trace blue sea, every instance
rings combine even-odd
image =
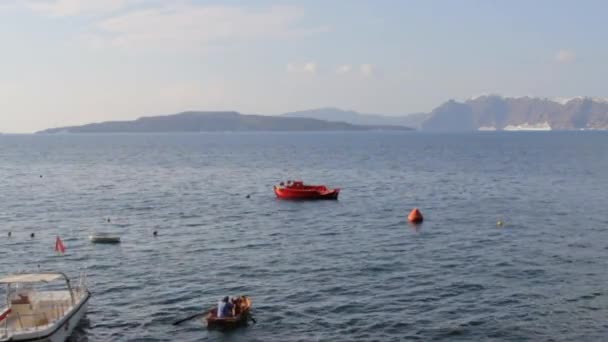
[[[234,133],[111,135],[0,135],[0,273],[56,269],[74,276],[86,270],[92,295],[87,316],[70,340],[76,341],[602,341],[608,334],[608,210],[608,132],[499,132],[454,134],[429,134],[413,132],[332,133]],[[209,331],[196,319],[174,327],[175,320],[212,307],[223,295],[250,295],[256,324],[231,332]],[[342,188],[338,201],[304,202],[279,201],[273,196],[272,185],[288,178]],[[121,245],[94,245],[87,236],[96,230],[121,234]],[[426,220],[419,226],[408,225],[406,217],[414,206],[420,208]],[[53,250],[56,235],[62,237],[68,253],[59,257]]]

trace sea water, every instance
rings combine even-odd
[[[601,132],[486,132],[465,134],[381,133],[333,133],[236,133],[111,135],[2,135],[0,139],[0,274],[41,270],[61,270],[73,276],[86,269],[92,294],[86,319],[81,322],[71,341],[350,341],[354,340],[539,341],[603,341],[607,334],[608,299],[606,263],[608,250],[608,212],[605,207],[608,185],[608,134]],[[198,319],[174,326],[173,321],[209,308],[225,295],[250,295],[257,323],[231,333],[207,331]],[[341,188],[339,201],[293,202],[276,200],[271,186],[289,178]],[[93,231],[117,233],[123,238],[120,245],[92,245],[87,237]],[[426,219],[421,226],[407,225],[406,216],[413,207],[419,207]],[[68,250],[60,257],[53,249],[56,236],[60,236]]]

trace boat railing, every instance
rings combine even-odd
[[[5,323],[1,328],[0,326],[0,341],[5,341],[7,339],[8,335],[8,329]]]
[[[86,271],[83,271],[80,275],[77,287],[78,292],[79,291],[83,291],[87,290],[87,276]]]
[[[0,336],[9,336],[15,333],[19,333],[31,331],[37,331],[47,327],[48,325],[53,324],[65,316],[67,312],[73,308],[69,301],[62,298],[52,298],[56,296],[52,296],[45,299],[51,301],[49,302],[36,303],[34,306],[35,310],[45,310],[42,312],[25,313],[16,311],[12,311],[9,316],[1,323],[4,323],[2,328],[0,328]],[[9,321],[14,322],[9,324]]]
[[[38,305],[37,309],[46,310],[50,310],[54,313],[57,318],[63,317],[65,315],[66,311],[68,311],[71,306],[68,300],[63,300],[51,303],[46,303],[39,305]]]
[[[52,324],[64,317],[66,313],[71,309],[71,305],[68,303],[55,303],[51,305],[44,305],[45,309],[50,309],[51,317],[45,312],[23,314],[25,313],[15,312],[13,317],[6,319],[2,328],[0,328],[0,336],[8,336],[15,333],[41,330],[42,327],[46,328],[50,324]],[[8,322],[10,319],[14,319],[16,323],[9,326]]]
[[[1,323],[2,321],[2,327],[0,327],[0,338],[1,340],[5,340],[7,338],[8,334],[8,315],[10,312],[10,308],[6,308],[2,310],[2,320],[0,320]]]
[[[17,312],[15,313],[16,327],[11,327],[7,324],[5,324],[4,331],[4,335],[10,335],[17,332],[38,331],[41,327],[45,327],[54,322],[50,321],[46,313],[40,313],[24,314]]]

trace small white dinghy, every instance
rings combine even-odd
[[[96,243],[114,244],[122,242],[120,236],[114,234],[108,233],[104,233],[98,232],[100,233],[95,233],[91,234],[89,238],[91,242]]]
[[[0,284],[6,285],[6,307],[0,310],[0,341],[14,341],[63,342],[67,340],[87,310],[88,301],[91,295],[85,283],[85,276],[81,275],[78,285],[73,286],[65,274],[58,272],[54,273],[21,273],[0,278]],[[60,290],[57,286],[61,281],[64,285]]]

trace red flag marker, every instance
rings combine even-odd
[[[59,236],[57,236],[55,246],[55,251],[59,253],[64,254],[66,249],[62,241]]]

